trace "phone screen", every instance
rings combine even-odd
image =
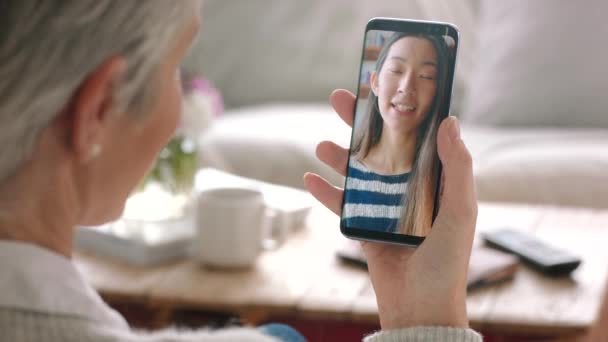
[[[341,229],[344,234],[351,237],[418,245],[429,232],[437,212],[441,165],[437,152],[437,131],[440,123],[449,113],[451,93],[458,39],[458,32],[453,25],[442,23],[377,18],[371,20],[366,27],[348,164],[341,221]]]

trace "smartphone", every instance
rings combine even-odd
[[[369,21],[365,29],[353,126],[344,192],[341,220],[341,232],[349,238],[397,243],[413,246],[419,245],[430,231],[438,210],[438,200],[441,177],[441,165],[437,152],[437,131],[441,121],[449,115],[453,80],[459,37],[458,30],[454,25],[447,23],[386,18],[374,18]]]

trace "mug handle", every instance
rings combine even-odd
[[[266,207],[265,212],[263,225],[262,248],[264,250],[274,250],[279,248],[287,239],[290,228],[289,216],[277,209]]]

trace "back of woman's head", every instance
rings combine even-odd
[[[165,0],[63,0],[59,1],[37,0],[3,0],[0,4],[0,181],[11,175],[32,152],[40,132],[64,109],[82,81],[105,60],[113,56],[121,55],[126,59],[127,69],[124,76],[114,89],[116,102],[112,104],[117,112],[126,111],[142,117],[155,95],[157,82],[152,81],[158,66],[171,47],[178,33],[185,28],[187,18],[200,9],[200,0],[169,1]]]

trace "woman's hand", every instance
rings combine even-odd
[[[417,249],[396,245],[372,242],[362,242],[362,247],[367,259],[371,281],[376,293],[381,326],[384,330],[418,326],[439,326],[468,327],[466,303],[467,270],[473,240],[477,213],[477,206],[472,169],[471,157],[461,138],[457,118],[449,117],[442,122],[438,134],[438,151],[443,167],[443,186],[439,212],[430,234]],[[335,187],[316,174],[307,173],[304,177],[305,184],[310,193],[328,208],[339,215],[341,211],[343,190]],[[349,151],[327,140],[319,144],[316,151],[319,159],[341,174],[345,175]],[[354,95],[346,90],[336,90],[331,94],[330,101],[336,112],[348,125],[352,126],[355,101]]]

